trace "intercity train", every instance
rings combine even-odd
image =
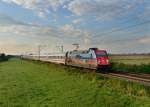
[[[39,60],[49,62],[61,64],[66,64],[64,65],[79,67],[93,69],[105,69],[109,68],[110,64],[109,58],[106,50],[100,50],[97,48],[90,48],[87,50],[77,50],[69,51],[65,53],[58,53],[46,55],[27,55],[23,56],[23,58],[35,60]]]

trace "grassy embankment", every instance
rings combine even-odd
[[[87,72],[83,72],[79,69],[57,65],[41,63],[37,62],[17,60],[11,60],[11,61],[0,63],[0,107],[150,107],[150,89],[140,85],[126,82],[115,79],[110,79],[99,76],[94,73]]]
[[[111,69],[120,71],[125,72],[130,72],[145,73],[150,73],[150,55],[122,55],[118,56],[112,56],[110,57],[112,64],[113,62],[112,67],[113,68]]]

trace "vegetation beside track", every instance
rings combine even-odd
[[[109,79],[96,74],[75,68],[58,65],[39,62],[27,61],[15,59],[16,60],[11,60],[7,62],[0,63],[0,107],[150,107],[150,88],[140,85],[123,81],[116,79]]]
[[[112,55],[110,56],[111,62],[116,63],[120,63],[128,65],[148,65],[149,64],[150,66],[150,55]]]
[[[129,65],[121,63],[112,63],[111,65],[113,66],[111,66],[113,71],[118,71],[127,73],[126,72],[140,73],[145,73],[150,74],[150,64],[146,64],[136,65]]]
[[[112,55],[111,57],[110,55],[110,59],[112,64],[112,70],[115,71],[126,72],[141,73],[149,73],[150,75],[150,55]]]

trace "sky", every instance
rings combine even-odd
[[[87,49],[91,47],[97,47],[100,49],[106,49],[110,53],[146,53],[150,52],[150,0],[0,0],[0,52],[3,52],[9,54],[37,53],[39,45],[42,45],[42,53],[48,53],[57,52],[61,50],[57,47],[63,45],[65,51],[74,49],[72,44],[76,43],[80,44],[80,49]]]

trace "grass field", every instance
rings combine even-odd
[[[81,70],[74,68],[68,68],[64,66],[49,64],[29,61],[25,61],[17,59],[13,59],[7,62],[0,63],[0,107],[150,107],[150,88],[148,87],[115,79],[110,79],[99,76],[94,73],[86,72],[81,72]]]
[[[110,56],[111,62],[113,63],[112,66],[112,70],[124,72],[128,72],[141,73],[146,73],[150,74],[150,55],[113,55],[115,56]]]
[[[137,65],[146,64],[150,64],[150,55],[113,55],[115,56],[110,56],[111,61],[113,62],[126,64],[131,65]]]

